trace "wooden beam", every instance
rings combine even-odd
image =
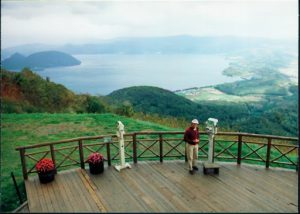
[[[28,177],[26,166],[25,153],[25,149],[21,149],[20,152],[21,161],[22,167],[23,177],[25,181],[26,179],[27,181]]]
[[[133,157],[134,163],[137,163],[137,147],[136,134],[133,134],[132,139],[133,137]]]
[[[110,142],[106,143],[107,156],[108,166],[111,166],[111,155],[110,146]]]
[[[79,147],[79,149],[80,163],[81,169],[84,169],[85,167],[84,157],[83,146],[82,140],[79,140],[78,142],[79,146],[78,144]]]
[[[52,144],[50,144],[50,149],[51,157],[54,165],[55,171],[55,175],[57,173],[56,166],[56,162],[54,149],[54,145]]]
[[[241,160],[242,148],[242,135],[238,135],[238,149],[237,160],[237,164],[241,165],[239,164],[241,164]]]

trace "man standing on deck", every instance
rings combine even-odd
[[[189,173],[193,175],[194,174],[194,170],[198,171],[198,167],[196,166],[196,162],[198,158],[198,152],[199,136],[199,132],[198,125],[199,123],[197,119],[193,119],[191,123],[191,126],[185,130],[184,139],[185,142],[186,140],[186,153],[188,161],[189,167]]]

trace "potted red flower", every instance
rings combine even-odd
[[[55,172],[56,171],[54,165],[53,161],[51,159],[47,158],[43,158],[35,166],[38,173],[39,179],[41,183],[46,183],[50,182],[54,180]]]
[[[102,154],[96,152],[91,154],[90,154],[87,160],[87,161],[89,164],[90,173],[93,174],[98,174],[103,172],[104,170],[104,158]]]

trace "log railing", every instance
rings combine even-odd
[[[258,162],[266,167],[275,166],[286,167],[298,169],[299,153],[298,138],[267,135],[263,135],[235,132],[219,132],[215,137],[215,152],[214,156],[216,161],[225,160],[235,161],[239,164],[246,162]],[[103,154],[109,166],[111,166],[112,162],[118,160],[119,156],[118,140],[116,135],[102,135],[100,136],[75,138],[54,142],[25,146],[16,148],[20,154],[23,175],[24,179],[28,179],[28,174],[32,173],[36,173],[35,164],[43,158],[48,157],[53,160],[56,170],[64,167],[79,166],[84,169],[88,155],[93,152],[99,152]],[[179,131],[173,132],[136,132],[123,135],[125,139],[125,156],[127,160],[136,163],[140,160],[147,159],[153,159],[163,161],[164,159],[185,158],[185,143],[183,139],[184,132]],[[207,159],[208,147],[207,133],[200,132],[201,138],[199,148],[199,159]]]

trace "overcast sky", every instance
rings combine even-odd
[[[159,36],[177,35],[212,36],[221,36],[225,35],[255,37],[297,39],[298,35],[298,0],[228,0],[168,1],[80,1],[49,0],[39,1],[20,0],[16,1],[10,0],[1,0],[1,36],[2,48],[29,43],[44,43],[49,44],[80,43],[93,42],[120,37]]]

